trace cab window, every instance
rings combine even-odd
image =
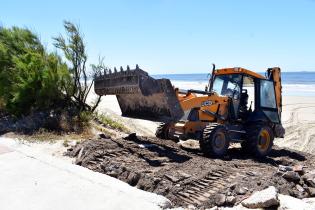
[[[264,113],[272,122],[276,123],[280,123],[280,121],[277,109],[276,102],[275,94],[274,85],[273,81],[264,80],[260,80],[260,105]]]
[[[274,85],[272,81],[265,80],[261,80],[260,85],[260,89],[261,107],[270,108],[276,108],[276,103],[275,96]]]
[[[242,76],[238,74],[231,74],[229,75],[219,75],[215,77],[212,90],[218,94],[219,95],[233,97],[239,97],[240,89],[240,85],[242,78]]]

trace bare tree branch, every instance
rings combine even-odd
[[[66,32],[67,37],[66,39],[61,35],[53,40],[55,40],[54,45],[61,50],[62,50],[66,58],[71,64],[70,72],[73,80],[72,92],[66,94],[75,100],[81,111],[87,110],[90,111],[94,111],[100,102],[102,97],[98,97],[95,104],[92,107],[87,104],[87,98],[93,86],[93,82],[90,84],[88,84],[88,77],[86,65],[87,57],[85,49],[85,45],[83,40],[83,36],[80,32],[79,27],[68,21],[64,21],[64,25]],[[99,65],[92,65],[93,78],[97,72],[106,68],[103,63],[103,59],[99,59]]]

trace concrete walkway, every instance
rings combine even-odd
[[[24,145],[12,139],[4,138],[0,137],[0,210],[7,210],[27,209],[32,210],[44,210],[48,209],[55,210],[73,209],[77,210],[92,209],[158,209],[169,205],[169,201],[165,198],[161,196],[134,188],[123,182],[103,174],[97,173],[87,169],[49,155],[44,154],[38,151],[34,151],[32,147]]]

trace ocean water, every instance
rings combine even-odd
[[[282,77],[283,95],[294,96],[315,96],[315,72],[282,72]],[[205,86],[208,82],[209,78],[209,74],[201,73],[194,74],[169,74],[153,75],[154,78],[158,79],[163,78],[167,78],[171,80],[172,84],[179,88],[184,89],[195,89],[204,90]],[[263,75],[265,73],[260,73]]]

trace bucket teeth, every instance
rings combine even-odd
[[[102,95],[111,95],[130,94],[137,93],[141,92],[141,84],[139,84],[140,78],[143,77],[148,77],[147,73],[139,69],[138,65],[135,69],[131,70],[129,66],[130,65],[128,65],[126,70],[124,71],[123,67],[120,67],[120,71],[118,72],[116,67],[114,67],[114,71],[111,70],[113,69],[108,69],[108,74],[105,70],[103,75],[100,75],[95,78],[95,90],[97,94]]]
[[[122,66],[120,67],[119,72],[115,66],[113,70],[111,69],[104,69],[104,71],[103,72],[99,72],[95,77],[95,80],[100,80],[109,79],[115,77],[135,76],[139,76],[137,77],[144,76],[148,76],[147,72],[144,71],[140,69],[138,64],[137,63],[135,69],[130,69],[129,65],[128,64],[126,70],[124,70]]]
[[[178,120],[184,115],[177,98],[173,87],[168,79],[159,79],[157,80],[149,76],[148,73],[139,68],[138,63],[134,69],[130,69],[129,64],[125,71],[122,66],[118,73],[116,66],[113,70],[109,69],[102,75],[101,74],[95,77],[94,89],[96,94],[101,95],[116,95],[122,112],[123,116],[155,120],[155,121]]]

